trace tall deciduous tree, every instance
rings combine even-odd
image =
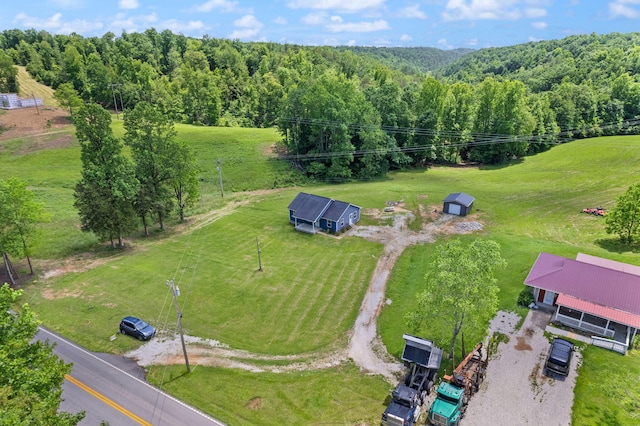
[[[0,249],[5,253],[9,253],[19,257],[26,257],[32,275],[33,269],[30,257],[32,238],[36,232],[36,225],[49,219],[44,213],[44,205],[35,201],[33,192],[27,189],[27,183],[16,178],[10,178],[6,180],[0,180]]]
[[[62,83],[56,90],[54,93],[54,97],[58,103],[62,108],[68,109],[70,114],[73,114],[74,109],[82,106],[82,100],[74,88],[72,83]]]
[[[457,337],[466,324],[478,324],[489,319],[496,312],[498,300],[497,295],[499,290],[494,275],[494,270],[506,266],[505,260],[501,257],[499,244],[491,240],[476,239],[466,247],[459,239],[454,239],[438,248],[429,271],[425,275],[425,289],[417,295],[417,309],[404,316],[408,326],[417,331],[424,325],[429,326],[447,324],[451,331],[450,353],[452,357]]]
[[[177,142],[170,145],[168,148],[170,152],[169,155],[173,160],[171,165],[172,170],[169,184],[173,190],[177,204],[179,213],[180,221],[183,222],[185,217],[185,208],[194,204],[197,200],[200,194],[199,189],[199,185],[197,177],[198,171],[194,155],[187,144],[182,142]]]
[[[139,184],[134,174],[134,164],[122,154],[123,143],[113,136],[110,125],[111,118],[108,112],[98,105],[90,104],[80,109],[73,117],[76,128],[76,133],[81,146],[82,177],[76,186],[74,206],[78,209],[83,231],[95,233],[101,240],[109,240],[114,248],[116,238],[119,246],[123,246],[123,237],[136,228],[136,215],[132,205],[138,191]]]
[[[174,207],[170,186],[175,159],[173,158],[176,132],[172,121],[157,108],[147,102],[139,102],[136,107],[125,115],[124,124],[126,132],[124,138],[125,142],[131,149],[135,164],[136,176],[140,184],[140,191],[136,204],[136,209],[145,227],[145,233],[148,233],[147,220],[147,215],[152,214],[156,215],[160,228],[165,229],[165,219]]]
[[[22,292],[13,290],[5,283],[0,289],[0,363],[2,370],[0,377],[0,425],[48,425],[67,426],[76,425],[84,416],[84,412],[73,414],[58,411],[62,398],[62,387],[64,376],[71,371],[71,364],[66,364],[52,352],[52,346],[47,343],[32,342],[39,324],[34,314],[25,303],[17,314],[10,311]]]
[[[636,184],[629,187],[625,193],[618,198],[613,208],[608,211],[605,220],[605,231],[610,234],[617,234],[624,243],[630,244],[637,238],[640,233],[640,184]]]
[[[19,90],[19,84],[17,78],[18,69],[14,66],[12,58],[1,50],[0,51],[0,93],[17,93]]]

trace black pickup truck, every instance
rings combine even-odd
[[[545,365],[544,371],[545,375],[549,376],[553,373],[564,376],[567,376],[569,372],[571,359],[574,349],[573,343],[560,338],[554,338]]]

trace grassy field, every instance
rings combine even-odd
[[[63,149],[23,149],[24,140],[0,147],[0,178],[15,176],[26,179],[55,221],[44,226],[34,257],[36,270],[59,269],[70,273],[46,279],[40,277],[25,287],[25,298],[48,326],[93,350],[121,353],[139,345],[134,339],[109,340],[123,314],[135,313],[169,329],[174,321],[167,302],[166,279],[174,279],[181,288],[185,328],[189,334],[217,339],[235,348],[266,354],[304,354],[328,351],[344,345],[382,246],[359,239],[311,236],[291,231],[286,208],[300,188],[247,193],[240,191],[278,188],[302,179],[270,155],[279,134],[272,129],[239,129],[178,126],[179,137],[189,142],[197,152],[201,167],[202,201],[190,211],[189,222],[163,233],[155,231],[149,239],[135,234],[124,251],[112,251],[79,231],[72,190],[80,174],[79,150],[76,144]],[[611,207],[618,196],[639,178],[640,140],[630,136],[576,141],[508,166],[484,168],[443,168],[395,173],[378,181],[308,187],[303,190],[351,202],[366,208],[382,208],[387,200],[403,200],[409,209],[437,207],[449,192],[463,191],[477,197],[473,217],[485,224],[483,232],[462,238],[488,237],[499,242],[509,267],[499,274],[500,309],[517,310],[515,301],[528,271],[540,250],[573,258],[578,251],[639,265],[637,248],[625,249],[603,231],[603,219],[579,213],[583,207]],[[378,378],[370,377],[348,364],[339,368],[299,373],[254,373],[198,366],[189,377],[178,367],[150,369],[149,380],[230,424],[377,424],[390,386]],[[638,389],[627,404],[611,389],[629,380],[628,373],[637,378],[637,354],[625,357],[591,347],[585,353],[576,390],[574,424],[601,424],[613,418],[616,424],[636,424]],[[433,250],[441,241],[409,248],[398,261],[389,282],[387,296],[394,302],[384,308],[379,320],[379,332],[390,351],[397,355],[401,351],[404,313],[411,310]],[[220,158],[225,192],[222,198],[216,166]],[[468,342],[481,338],[482,328],[464,333]],[[257,271],[256,238],[260,243],[263,272]],[[424,336],[442,341],[446,334],[431,331]],[[114,132],[122,135],[122,121],[115,121]],[[365,216],[362,223],[377,223],[374,218]],[[424,218],[411,225],[417,230]]]

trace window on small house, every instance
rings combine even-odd
[[[332,228],[333,222],[331,220],[327,220],[326,223],[327,228]]]
[[[344,226],[344,218],[341,218],[340,222],[340,226]]]

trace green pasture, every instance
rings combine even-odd
[[[340,366],[318,371],[302,371],[294,373],[255,373],[231,369],[197,367],[188,375],[183,367],[153,367],[148,377],[149,381],[181,399],[192,403],[229,425],[280,425],[284,424],[377,425],[388,401],[386,397],[390,390],[389,384],[378,376],[372,376],[361,372],[350,362]]]
[[[202,201],[190,211],[187,225],[174,224],[164,233],[155,230],[149,238],[134,234],[123,251],[111,250],[80,231],[73,204],[73,188],[79,176],[79,149],[75,144],[63,149],[24,149],[29,140],[0,144],[1,178],[17,176],[28,181],[53,218],[44,227],[33,257],[36,270],[66,269],[66,258],[86,267],[64,275],[36,279],[25,287],[25,297],[47,326],[93,350],[122,353],[139,345],[133,338],[109,339],[123,314],[138,314],[170,333],[174,331],[175,316],[165,281],[173,278],[181,290],[180,302],[184,310],[183,324],[188,334],[216,339],[232,347],[265,354],[299,354],[304,357],[344,347],[382,246],[352,237],[312,236],[295,232],[288,223],[287,206],[300,190],[347,201],[363,207],[363,224],[389,223],[366,212],[383,209],[387,201],[401,201],[416,215],[412,230],[429,221],[427,212],[439,208],[447,193],[463,191],[476,197],[472,219],[484,223],[483,231],[459,238],[490,238],[499,242],[509,267],[498,273],[500,308],[525,313],[515,305],[526,275],[540,251],[571,257],[581,252],[639,265],[637,247],[626,248],[604,232],[602,218],[580,213],[582,208],[600,206],[610,208],[620,194],[639,179],[640,138],[633,136],[579,140],[503,167],[463,168],[434,167],[427,170],[398,172],[375,181],[251,192],[242,191],[278,188],[301,180],[285,163],[272,159],[270,147],[280,138],[274,129],[209,128],[178,126],[179,136],[193,145],[201,165]],[[179,367],[150,369],[150,381],[231,424],[313,423],[376,424],[391,385],[361,373],[351,365],[326,370],[295,373],[254,373],[198,366],[191,375],[183,375]],[[600,417],[613,416],[618,424],[632,424],[639,413],[637,405],[620,405],[609,389],[629,379],[621,371],[636,371],[636,354],[625,357],[597,348],[588,348],[580,369],[573,418],[578,425],[606,402]],[[436,243],[409,247],[399,259],[388,282],[387,295],[392,304],[385,305],[378,322],[379,332],[391,353],[399,356],[405,331],[403,315],[412,308],[435,246],[451,237],[443,234]],[[434,321],[419,333],[446,347],[447,332]],[[464,330],[468,347],[484,336],[484,328]],[[221,195],[216,166],[220,157],[225,194]],[[258,271],[257,242],[260,246],[263,271]],[[122,123],[115,121],[115,134],[122,134]]]

